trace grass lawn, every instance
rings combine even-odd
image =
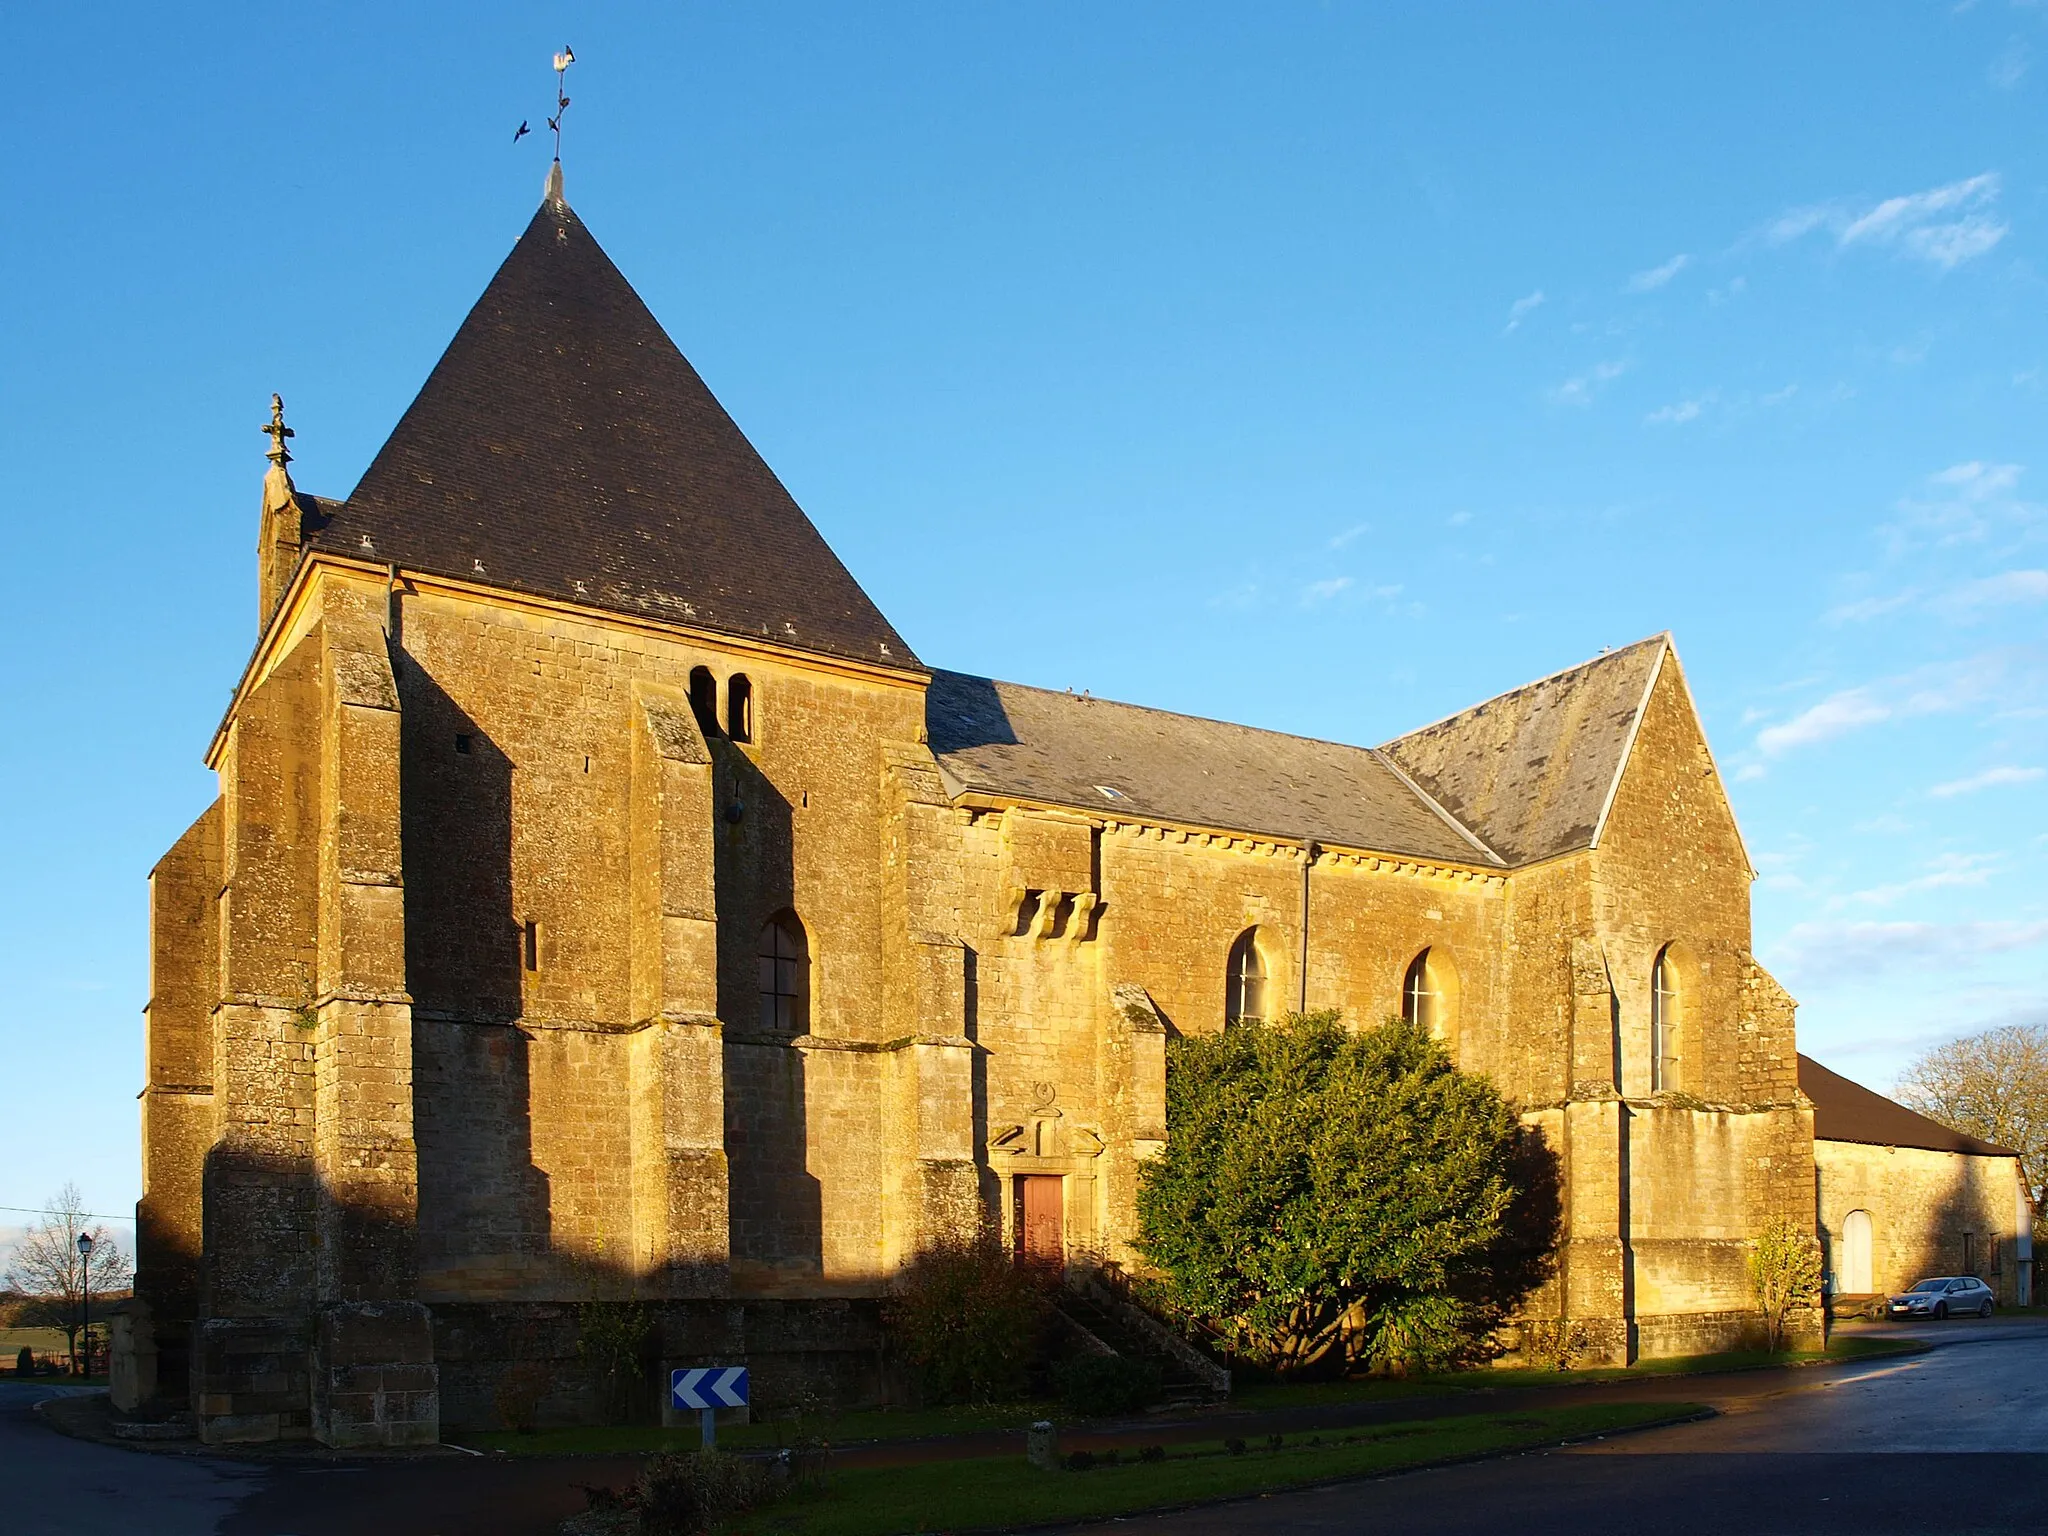
[[[819,1436],[836,1445],[882,1440],[900,1441],[989,1430],[1020,1431],[1034,1420],[1069,1418],[1054,1403],[1013,1403],[996,1405],[858,1411],[809,1419],[800,1426],[800,1435]],[[695,1421],[686,1426],[666,1429],[658,1426],[576,1427],[521,1434],[500,1431],[464,1433],[454,1442],[470,1448],[519,1455],[625,1454],[698,1449],[701,1436]],[[799,1426],[788,1420],[740,1425],[719,1424],[718,1447],[738,1451],[781,1448],[799,1437]]]
[[[1779,1353],[1754,1351],[1652,1360],[1631,1367],[1562,1371],[1479,1369],[1396,1380],[1379,1378],[1294,1384],[1256,1384],[1239,1387],[1229,1407],[1250,1412],[1439,1396],[1446,1393],[1555,1387],[1689,1374],[1835,1362],[1917,1350],[1923,1346],[1911,1339],[1865,1336],[1837,1337],[1826,1351]],[[1050,1402],[855,1412],[808,1421],[801,1430],[841,1446],[870,1441],[900,1441],[994,1430],[1017,1431],[1036,1419],[1074,1422],[1058,1404]],[[516,1455],[637,1454],[698,1449],[701,1434],[695,1424],[671,1429],[649,1426],[563,1428],[526,1434],[481,1431],[462,1434],[455,1442],[474,1449]],[[796,1426],[784,1421],[719,1427],[720,1448],[742,1451],[779,1448],[797,1438]]]
[[[1126,1453],[1118,1464],[1085,1471],[1040,1472],[1019,1456],[834,1472],[826,1490],[804,1493],[720,1527],[729,1536],[885,1536],[909,1532],[944,1532],[1103,1517],[1401,1470],[1429,1463],[1505,1452],[1686,1418],[1701,1411],[1694,1405],[1618,1403],[1382,1426],[1340,1435],[1290,1437],[1277,1449],[1262,1443],[1234,1455],[1219,1441],[1169,1447],[1164,1461],[1145,1463]]]
[[[1559,1371],[1484,1368],[1396,1380],[1375,1378],[1292,1384],[1254,1384],[1241,1386],[1232,1394],[1231,1407],[1246,1410],[1266,1410],[1462,1392],[1629,1381],[1644,1378],[1820,1364],[1917,1351],[1925,1346],[1913,1338],[1858,1336],[1836,1337],[1825,1350],[1776,1352],[1757,1350],[1646,1360],[1631,1366]]]

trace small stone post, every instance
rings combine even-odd
[[[1027,1434],[1027,1459],[1032,1466],[1048,1471],[1058,1470],[1058,1445],[1056,1428],[1051,1421],[1039,1421],[1030,1425]]]

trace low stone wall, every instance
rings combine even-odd
[[[649,1304],[655,1315],[647,1353],[645,1398],[656,1403],[670,1368],[745,1364],[750,1372],[750,1393],[756,1414],[821,1404],[843,1409],[881,1406],[904,1398],[903,1384],[890,1369],[885,1352],[879,1299],[692,1301]],[[504,1429],[496,1397],[499,1382],[514,1364],[539,1365],[544,1381],[536,1417],[543,1428],[592,1423],[601,1411],[588,1371],[577,1353],[578,1303],[436,1303],[432,1308],[443,1426],[456,1429]]]

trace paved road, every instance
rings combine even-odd
[[[46,1427],[32,1412],[33,1402],[73,1390],[54,1384],[0,1381],[0,1527],[17,1536],[212,1536],[234,1508],[259,1490],[263,1470],[243,1464],[138,1454],[67,1438]]]
[[[1493,1536],[1510,1529],[1522,1536],[1580,1536],[1625,1522],[1628,1536],[1789,1536],[1823,1532],[1823,1536],[1974,1536],[2048,1530],[2048,1324],[1956,1324],[1930,1335],[1941,1347],[1921,1357],[1790,1373],[1758,1393],[1758,1377],[1696,1378],[1693,1395],[1722,1409],[1717,1420],[1620,1437],[1581,1447],[1124,1522],[1119,1527],[1146,1536],[1302,1536],[1370,1531],[1376,1536]]]
[[[1155,1536],[1372,1532],[1377,1536],[1495,1536],[1608,1530],[1624,1510],[1629,1536],[1774,1536],[1781,1533],[1986,1533],[2048,1530],[2048,1324],[2016,1321],[1952,1324],[1931,1335],[1941,1346],[1923,1357],[1790,1372],[1631,1383],[1617,1395],[1713,1401],[1723,1417],[1574,1448],[1117,1524]],[[272,1464],[134,1452],[62,1438],[36,1420],[28,1405],[63,1388],[0,1381],[0,1528],[14,1536],[390,1536],[550,1536],[559,1520],[584,1504],[577,1484],[626,1482],[630,1462],[480,1459]]]

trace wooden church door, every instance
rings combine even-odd
[[[1063,1177],[1056,1175],[1027,1175],[1016,1178],[1018,1253],[1023,1262],[1059,1267],[1064,1265],[1063,1216]]]

